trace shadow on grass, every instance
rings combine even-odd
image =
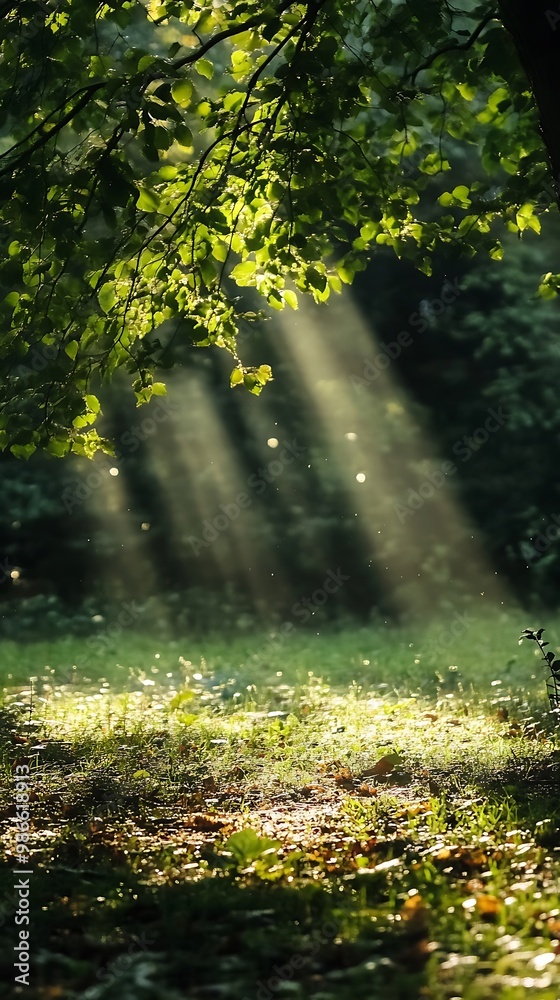
[[[427,924],[422,921],[397,928],[391,921],[396,895],[381,875],[360,886],[335,879],[327,883],[290,885],[246,881],[222,875],[197,881],[147,885],[126,866],[71,869],[60,865],[49,869],[37,869],[32,879],[32,971],[30,987],[24,990],[27,998],[59,997],[63,1000],[79,997],[89,1000],[173,1000],[180,998],[270,1000],[277,997],[368,998],[375,994],[396,1000],[415,996],[425,980],[424,968],[429,957]],[[13,977],[10,959],[16,929],[7,918],[0,932],[2,948],[1,979],[7,984]],[[5,867],[2,873],[2,899],[9,895],[14,876]]]

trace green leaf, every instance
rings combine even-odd
[[[372,238],[378,234],[380,228],[378,223],[373,221],[369,221],[362,226],[360,230],[360,234],[362,239],[369,242]]]
[[[225,110],[234,112],[239,110],[244,102],[245,96],[242,92],[234,91],[225,95],[223,102]]]
[[[242,369],[238,368],[234,368],[231,373],[230,378],[230,387],[243,383],[244,379],[244,374]]]
[[[214,258],[220,262],[226,262],[228,255],[228,247],[225,243],[217,242],[213,244],[212,250],[212,254]]]
[[[297,294],[293,290],[287,289],[283,291],[283,298],[292,309],[297,310],[298,308],[298,303]]]
[[[265,364],[260,366],[255,373],[257,380],[263,385],[269,381],[273,380],[272,371],[271,367]]]
[[[79,346],[78,342],[75,340],[73,340],[66,344],[64,349],[66,354],[73,360],[74,360],[78,352]]]
[[[456,85],[458,91],[464,99],[468,101],[472,101],[476,95],[476,87],[469,85],[465,83],[459,83]]]
[[[140,406],[151,401],[152,395],[152,385],[146,386],[140,390],[135,391],[135,395],[137,402],[136,406]]]
[[[96,396],[91,394],[87,394],[84,398],[86,404],[88,408],[92,413],[97,414],[100,412],[100,401]]]
[[[181,724],[185,726],[189,726],[196,722],[198,717],[195,713],[189,713],[177,712],[175,717]]]
[[[524,203],[516,213],[516,219],[517,225],[520,231],[524,231],[528,228],[532,229],[538,233],[540,233],[541,228],[540,221],[534,214],[534,205],[530,203]]]
[[[149,190],[146,188],[141,188],[136,204],[139,211],[154,212],[158,210],[160,202],[159,196],[153,191]]]
[[[246,260],[236,265],[232,270],[230,276],[232,278],[240,285],[244,285],[249,284],[251,278],[253,278],[255,274],[257,266],[255,261]]]
[[[156,61],[154,55],[146,54],[139,60],[137,68],[140,73],[144,72],[147,69]]]
[[[170,700],[168,707],[172,711],[193,700],[196,694],[190,690],[186,689],[179,692]]]
[[[312,288],[316,288],[320,291],[324,291],[327,285],[327,280],[325,275],[321,273],[314,267],[309,267],[306,272],[306,277],[309,284]]]
[[[264,837],[260,837],[256,832],[248,828],[239,831],[231,835],[224,844],[224,849],[232,855],[239,866],[246,866],[260,857],[266,852],[271,850],[275,851],[281,846],[280,842]]]
[[[10,448],[10,450],[13,455],[18,458],[29,459],[36,450],[36,444],[31,442],[23,445],[13,444]]]
[[[194,67],[199,74],[200,75],[210,80],[213,78],[214,72],[214,65],[208,60],[203,58],[197,60],[194,65]]]
[[[115,303],[117,298],[114,283],[112,282],[106,282],[101,287],[98,294],[98,300],[103,312],[107,314]]]
[[[193,95],[194,89],[193,85],[190,79],[177,80],[172,86],[171,91],[172,96],[176,103],[183,107],[187,107],[191,103],[191,99]]]
[[[178,124],[174,130],[174,135],[176,140],[183,148],[190,149],[194,149],[194,141],[192,132],[185,124]]]
[[[469,196],[470,192],[469,188],[465,185],[457,185],[453,190],[453,194],[454,198],[465,203],[470,204]]]
[[[63,457],[70,452],[71,443],[69,439],[53,438],[48,441],[47,446],[47,451],[55,457]]]

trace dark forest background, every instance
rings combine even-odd
[[[103,390],[104,431],[117,443],[117,457],[88,462],[37,455],[27,462],[1,455],[2,494],[0,525],[0,627],[4,636],[22,639],[76,632],[88,635],[129,599],[137,602],[141,627],[202,632],[212,628],[243,630],[284,617],[297,597],[313,592],[323,579],[318,567],[339,568],[351,578],[314,618],[367,620],[401,613],[383,578],[382,565],[392,552],[367,550],[354,498],[367,496],[377,472],[366,470],[366,483],[355,481],[362,465],[353,449],[353,436],[386,456],[398,456],[391,483],[382,484],[389,507],[370,509],[370,519],[384,525],[389,510],[415,486],[423,448],[414,435],[418,429],[440,460],[452,459],[458,441],[484,425],[490,408],[506,407],[508,422],[466,461],[458,461],[454,481],[447,486],[465,512],[465,532],[475,533],[490,564],[506,583],[510,596],[523,604],[557,605],[560,598],[560,549],[554,516],[560,517],[559,305],[535,294],[548,258],[557,259],[559,227],[550,223],[546,236],[511,240],[503,261],[439,259],[430,279],[390,255],[381,253],[347,293],[371,333],[371,353],[332,374],[329,399],[336,401],[339,392],[352,400],[354,426],[340,426],[346,444],[336,454],[314,411],[314,372],[298,373],[283,348],[283,334],[274,320],[262,323],[257,337],[241,338],[243,356],[272,363],[276,377],[259,400],[228,386],[228,364],[219,351],[195,349],[181,333],[164,336],[163,366],[178,360],[179,368],[168,376],[170,393],[137,410],[118,382]],[[406,540],[410,579],[402,579],[404,589],[420,576],[432,586],[436,601],[461,592],[463,548],[439,537],[437,519],[417,510]],[[408,422],[403,427],[396,404],[373,423],[370,410],[383,379],[389,378],[408,399]],[[393,344],[402,330],[412,339],[381,377],[370,380],[383,345]],[[287,443],[295,440],[300,453],[262,488],[256,484]],[[251,501],[225,529],[208,527],[242,489]],[[329,307],[322,307],[325,340],[338,344],[353,336],[351,326],[329,323]],[[440,313],[432,307],[446,281],[455,282],[461,294]],[[305,316],[294,312],[286,322],[299,323],[297,337],[306,338]]]

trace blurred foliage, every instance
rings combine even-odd
[[[371,359],[406,329],[412,337],[390,369],[408,390],[410,422],[404,421],[397,405],[385,410],[379,381],[356,393],[351,427],[336,410],[341,392],[348,392],[348,371],[334,372],[331,384],[318,383],[311,395],[280,348],[277,331],[264,323],[246,350],[271,354],[279,376],[265,399],[257,402],[227,389],[219,356],[200,354],[192,360],[184,345],[169,341],[177,363],[190,362],[170,379],[169,401],[152,401],[138,416],[117,385],[103,396],[107,432],[117,444],[117,458],[88,462],[71,457],[63,463],[39,454],[26,464],[7,456],[0,458],[6,501],[0,525],[2,632],[12,637],[73,632],[95,637],[117,621],[125,601],[139,601],[135,627],[193,635],[221,628],[230,633],[285,619],[309,628],[348,617],[395,616],[397,609],[382,570],[406,542],[399,536],[394,504],[418,481],[418,468],[439,468],[433,453],[455,462],[458,471],[451,488],[464,504],[468,517],[456,548],[442,535],[428,503],[414,514],[401,590],[405,596],[422,575],[431,602],[460,594],[465,546],[476,531],[489,559],[521,600],[557,603],[559,544],[543,535],[560,512],[556,471],[559,425],[556,387],[560,376],[560,351],[557,340],[558,303],[535,296],[536,280],[542,266],[541,248],[552,257],[557,253],[558,235],[552,228],[538,241],[512,241],[503,260],[490,265],[478,257],[467,263],[437,257],[432,278],[387,254],[378,258],[355,287],[356,301],[372,326]],[[344,432],[351,431],[392,465],[382,502],[369,487],[355,484],[356,459]],[[500,407],[508,415],[501,429],[463,461],[463,443]],[[340,568],[349,578],[323,607],[311,604],[327,570]],[[312,404],[317,393],[323,393],[339,425],[340,446],[317,420]],[[357,512],[365,496],[373,525],[384,529],[376,549],[365,543]],[[295,458],[267,483],[262,477],[289,442],[296,445]],[[460,292],[439,316],[435,309],[444,281],[453,279]],[[249,509],[235,509],[240,490],[250,497]],[[341,343],[340,333],[324,329],[325,342]],[[271,438],[278,438],[278,448],[265,447]]]
[[[37,594],[31,597],[7,600],[2,606],[2,618],[1,633],[4,638],[22,641],[33,641],[38,638],[55,639],[71,634],[77,636],[90,636],[96,629],[92,623],[98,609],[94,601],[86,599],[79,607],[73,607],[64,602],[56,594]]]

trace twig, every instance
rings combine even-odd
[[[466,50],[473,45],[489,22],[496,18],[496,13],[492,12],[485,16],[465,41],[465,42],[449,45],[433,52],[424,63],[421,64],[404,79],[410,79],[414,83],[417,75],[424,70],[430,67],[435,60],[441,55],[455,51]]]
[[[560,669],[560,659],[555,659],[555,654],[551,651],[545,652],[545,647],[549,645],[548,641],[543,642],[541,637],[545,630],[544,628],[540,628],[536,631],[529,629],[523,630],[519,639],[519,644],[525,639],[529,639],[536,642],[545,661],[550,671],[550,675],[546,683],[549,702],[553,710],[560,708],[560,690],[558,682]]]

